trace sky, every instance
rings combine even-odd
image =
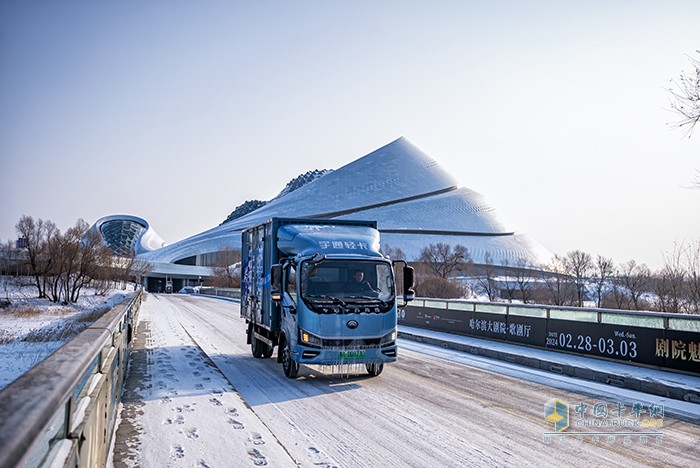
[[[272,199],[293,177],[313,169],[336,169],[403,136],[446,168],[462,185],[482,193],[501,215],[556,254],[578,249],[622,263],[632,259],[656,269],[676,244],[700,239],[700,190],[689,189],[700,165],[700,129],[690,139],[667,125],[675,120],[666,90],[700,48],[700,1],[377,1],[337,2],[148,1],[99,2],[7,1],[0,2],[0,241],[16,238],[15,225],[22,215],[52,220],[64,231],[80,217],[91,224],[107,214],[129,214],[144,218],[169,244],[219,225],[235,207],[249,199]]]

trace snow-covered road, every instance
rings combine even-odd
[[[145,340],[134,353],[131,375],[115,449],[115,466],[250,466],[258,464],[273,466],[405,467],[466,466],[559,466],[563,465],[616,466],[642,465],[661,466],[691,466],[697,461],[700,427],[665,417],[662,440],[624,442],[621,436],[615,441],[560,437],[545,444],[543,433],[551,430],[543,419],[543,405],[554,397],[566,401],[594,401],[588,396],[510,377],[400,346],[400,360],[386,367],[382,375],[373,379],[364,374],[345,376],[323,374],[317,369],[302,366],[298,380],[286,379],[275,359],[254,359],[245,343],[245,326],[236,303],[193,296],[149,294],[142,307],[139,340]]]

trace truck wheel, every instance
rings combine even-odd
[[[383,370],[383,363],[366,363],[366,368],[370,376],[376,376],[380,375]]]
[[[291,352],[288,342],[285,341],[283,351],[282,359],[282,363],[285,376],[291,379],[296,378],[299,370],[299,364],[292,359]]]
[[[252,353],[255,358],[260,358],[264,357],[266,345],[265,343],[259,340],[255,336],[251,336],[251,349]]]
[[[273,352],[273,347],[266,344],[265,343],[264,348],[265,348],[262,357],[265,358],[269,358],[272,356]]]

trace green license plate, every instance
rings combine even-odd
[[[360,359],[365,357],[365,351],[363,350],[358,350],[356,351],[343,351],[339,352],[339,358],[342,359]]]

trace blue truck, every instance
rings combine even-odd
[[[375,221],[273,218],[266,222],[242,232],[242,264],[241,315],[247,323],[247,341],[255,358],[270,358],[277,346],[277,361],[281,363],[286,377],[297,378],[300,364],[325,365],[364,364],[369,375],[376,376],[382,372],[384,364],[397,360],[397,310],[413,299],[413,269],[402,260],[391,261],[379,252],[379,232]],[[394,271],[400,264],[403,281],[403,303],[398,305]]]

